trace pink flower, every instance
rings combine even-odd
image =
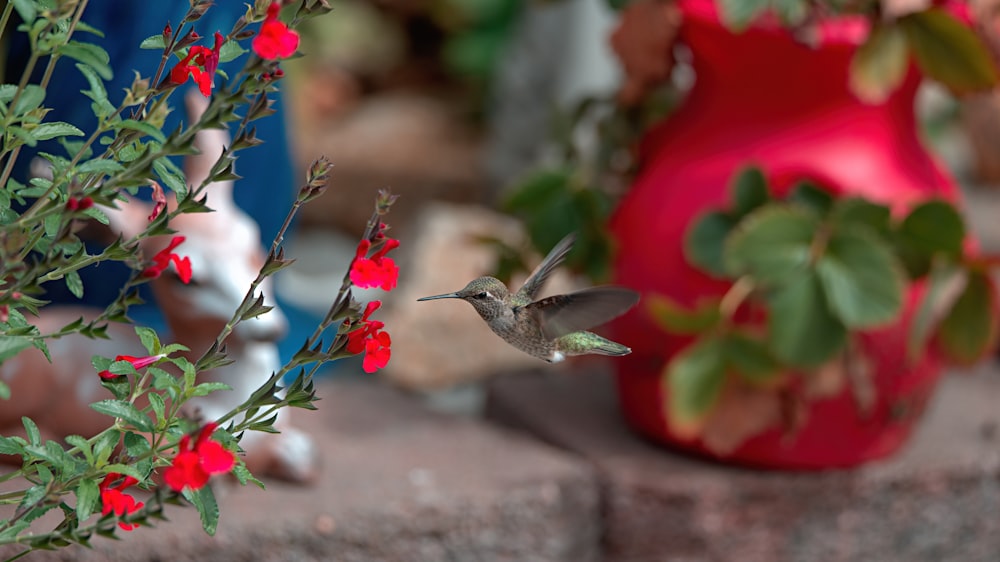
[[[191,75],[205,97],[210,97],[214,82],[214,75],[218,66],[221,47],[225,39],[218,31],[214,35],[215,43],[213,50],[203,46],[191,46],[186,56],[173,67],[170,72],[170,80],[173,84],[180,85],[185,83]]]
[[[144,502],[136,502],[135,498],[123,491],[128,487],[138,483],[136,479],[126,476],[119,485],[111,488],[111,483],[122,477],[119,473],[108,473],[99,486],[102,508],[102,517],[112,513],[119,517],[125,516],[134,513],[144,506]],[[137,523],[128,523],[120,520],[118,524],[120,528],[129,532],[139,526]]]
[[[147,219],[150,223],[167,207],[167,200],[164,191],[158,182],[151,181],[149,186],[153,189],[152,197],[154,204],[153,210]]]
[[[126,355],[118,355],[115,357],[115,361],[128,361],[137,370],[147,367],[165,356],[163,353],[158,355],[142,357],[137,357]],[[98,373],[101,378],[107,380],[111,380],[117,378],[119,375],[112,373],[108,370],[104,370]]]
[[[399,246],[399,241],[394,239],[386,239],[381,249],[369,258],[365,257],[372,246],[368,240],[362,240],[357,247],[356,256],[351,266],[350,279],[358,288],[367,288],[380,287],[384,290],[389,291],[396,287],[399,269],[391,258],[385,257],[386,253]]]
[[[190,442],[190,436],[186,435],[179,441],[179,451],[172,463],[166,470],[164,474],[164,480],[170,488],[180,493],[185,487],[194,490],[202,488],[208,481],[211,475],[231,472],[236,463],[235,454],[224,447],[219,443],[210,439],[217,426],[213,423],[208,423],[201,429],[193,446]]]
[[[288,57],[295,53],[299,43],[299,34],[295,31],[288,28],[286,24],[278,20],[278,14],[280,10],[280,2],[273,2],[268,8],[266,18],[252,44],[253,51],[261,58],[265,60],[271,60]]]
[[[192,275],[191,263],[189,257],[181,257],[172,251],[185,240],[185,236],[174,236],[168,246],[156,254],[153,258],[153,264],[146,268],[141,274],[147,278],[157,278],[168,268],[171,262],[173,262],[177,270],[178,277],[186,284],[190,282]]]

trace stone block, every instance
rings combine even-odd
[[[621,419],[611,375],[601,369],[572,373],[543,371],[493,379],[487,400],[488,415],[583,457],[593,465],[602,479],[605,526],[605,561],[700,561],[783,562],[876,560],[883,562],[958,560],[987,562],[1000,559],[1000,390],[1000,374],[993,368],[945,378],[912,442],[895,458],[856,469],[814,473],[794,473],[753,470],[700,460],[659,447],[633,434]]]
[[[157,560],[368,561],[596,561],[600,532],[598,489],[592,470],[574,458],[512,432],[473,419],[430,413],[412,398],[370,380],[339,379],[321,384],[317,412],[298,412],[300,425],[315,436],[325,459],[320,481],[312,488],[268,481],[266,491],[215,480],[222,515],[216,537],[206,536],[193,509],[167,506],[168,521],[155,530],[143,529],[121,534],[122,542],[96,538],[92,550],[77,546],[31,555],[30,560],[129,561]],[[0,559],[11,553],[0,548]]]

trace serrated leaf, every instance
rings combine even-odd
[[[62,122],[49,122],[47,123],[41,123],[31,130],[31,135],[37,140],[48,140],[56,137],[73,136],[83,136],[84,132],[78,128],[68,123]]]
[[[902,270],[895,257],[885,243],[859,229],[837,231],[830,236],[823,254],[816,263],[816,271],[831,311],[849,329],[869,328],[889,323],[897,318],[902,308],[904,281]]]
[[[38,85],[28,84],[23,89],[12,110],[13,115],[20,116],[33,110],[39,107],[45,99],[46,91]]]
[[[111,80],[113,77],[113,71],[109,65],[110,57],[106,51],[101,47],[95,44],[85,43],[71,40],[66,44],[59,47],[58,52],[63,55],[74,59],[92,68],[99,76],[105,80]]]
[[[151,392],[146,395],[156,418],[157,426],[162,426],[165,421],[166,404],[163,398],[159,393]]]
[[[724,277],[726,273],[723,256],[725,244],[727,238],[738,222],[725,212],[707,212],[696,220],[686,233],[684,241],[684,251],[686,259],[692,264],[716,277]]]
[[[109,399],[90,404],[91,408],[98,412],[115,418],[119,418],[139,430],[147,432],[152,431],[153,427],[148,416],[142,413],[131,404],[126,401]]]
[[[769,294],[768,339],[770,348],[778,359],[793,366],[809,368],[820,366],[842,350],[846,342],[846,328],[830,312],[817,274],[810,269],[789,279]]]
[[[997,70],[987,48],[971,28],[966,26],[942,8],[932,8],[910,14],[900,19],[899,24],[907,36],[911,50],[918,65],[924,74],[939,81],[955,93],[967,93],[989,89],[997,83]]]
[[[759,167],[752,166],[741,169],[734,179],[731,190],[734,206],[734,211],[738,217],[742,217],[766,203],[770,199],[766,179]]]
[[[696,434],[700,426],[718,399],[726,373],[724,345],[720,340],[714,338],[699,340],[675,356],[668,364],[664,372],[665,384],[669,398],[668,417],[671,428],[681,434],[690,435]]]
[[[66,442],[80,450],[89,465],[93,465],[94,461],[93,450],[88,440],[79,435],[69,435],[64,438]]]
[[[978,271],[969,273],[965,288],[941,323],[938,333],[939,342],[947,358],[962,365],[968,365],[976,362],[995,347],[997,340],[997,307],[995,287],[986,273]]]
[[[136,326],[135,328],[135,332],[144,347],[150,356],[159,354],[161,351],[161,345],[156,331],[148,327]]]
[[[16,355],[25,349],[32,346],[32,342],[31,338],[24,336],[20,336],[0,335],[0,365],[7,359]]]
[[[861,101],[871,104],[881,104],[901,85],[908,69],[909,59],[909,47],[906,35],[898,24],[893,23],[875,25],[865,42],[854,52],[849,69],[849,84],[852,91]]]
[[[81,299],[83,298],[84,290],[82,279],[77,271],[69,271],[64,276],[67,288],[76,298]]]
[[[83,478],[75,489],[76,501],[76,507],[75,509],[78,521],[82,523],[88,519],[92,514],[96,512],[99,505],[99,497],[100,497],[98,485],[95,481],[89,478]]]
[[[702,333],[715,327],[721,318],[718,301],[714,300],[701,301],[692,309],[684,307],[668,297],[660,294],[654,294],[645,299],[647,309],[659,326],[669,333],[685,335],[693,335]]]
[[[767,285],[782,282],[789,276],[800,272],[809,265],[813,240],[819,227],[819,220],[807,211],[801,209],[783,206],[768,206],[759,209],[746,217],[727,240],[724,248],[723,259],[727,272],[733,276],[751,275],[759,284]]]
[[[210,536],[214,536],[217,529],[219,514],[219,509],[213,492],[211,486],[205,486],[195,491],[188,488],[183,489],[182,495],[195,507],[199,514],[204,531]]]
[[[101,174],[113,174],[123,171],[124,167],[119,163],[115,161],[101,158],[95,158],[87,161],[81,164],[75,169],[78,174],[100,173]]]

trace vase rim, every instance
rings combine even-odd
[[[849,14],[836,16],[822,17],[817,21],[815,38],[817,45],[828,46],[842,45],[847,46],[857,46],[863,43],[868,36],[870,25],[868,19],[859,14]],[[716,5],[717,0],[679,0],[679,6],[685,18],[689,18],[703,23],[721,25],[719,11]],[[789,36],[795,32],[782,24],[773,13],[766,13],[751,24],[748,29],[760,33]]]

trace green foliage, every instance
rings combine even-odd
[[[927,278],[927,289],[912,322],[908,345],[910,360],[916,360],[935,335],[946,358],[965,365],[979,359],[997,344],[997,295],[984,263],[964,255],[965,225],[953,205],[936,199],[920,203],[899,217],[891,217],[888,207],[857,197],[835,197],[814,184],[802,182],[783,199],[772,199],[761,171],[750,167],[735,174],[728,210],[710,210],[688,228],[684,252],[691,263],[716,276],[735,282],[724,298],[701,301],[691,310],[659,295],[646,300],[652,318],[667,332],[694,337],[694,343],[668,363],[663,376],[670,394],[670,421],[678,431],[696,431],[717,400],[725,378],[737,374],[753,384],[768,384],[781,372],[815,370],[844,353],[852,333],[898,322],[909,281]],[[750,308],[765,313],[747,318],[736,313]]]

